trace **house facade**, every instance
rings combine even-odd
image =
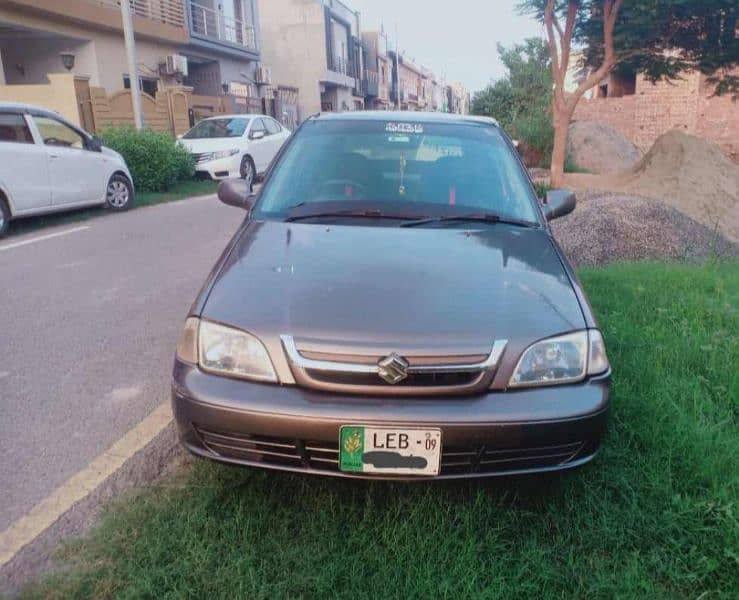
[[[121,10],[117,0],[5,0],[0,6],[0,84],[23,85],[44,83],[49,73],[72,73],[89,81],[90,85],[116,90],[126,87],[129,75],[122,32]],[[182,0],[159,0],[149,3],[134,3],[132,9],[135,35],[137,42],[137,59],[146,91],[151,91],[155,82],[175,83],[175,73],[160,72],[160,63],[190,42],[185,6]],[[63,53],[73,57],[66,65],[62,61]]]
[[[365,105],[366,109],[387,110],[392,108],[390,96],[393,65],[389,55],[389,43],[387,34],[383,31],[371,31],[362,33],[362,38],[365,49]]]
[[[360,14],[344,0],[125,0],[130,4],[136,42],[137,76],[142,94],[145,125],[177,134],[202,117],[227,112],[262,112],[272,115],[289,128],[294,129],[305,116],[322,111],[377,109],[464,111],[465,99],[430,72],[403,53],[397,57],[384,30],[363,32]],[[24,101],[50,107],[93,132],[110,125],[132,123],[131,88],[119,0],[1,0],[0,5],[0,100]]]
[[[232,99],[233,110],[237,112],[261,112],[263,107],[262,98],[263,88],[268,85],[259,67],[260,47],[258,8],[256,0],[184,0],[187,16],[189,43],[179,49],[179,53],[187,59],[187,73],[182,82],[191,88],[194,95],[214,96],[225,95]]]
[[[361,38],[360,17],[358,13],[339,0],[258,0],[260,18],[263,60],[271,66],[273,83],[290,85],[300,90],[299,106],[301,119],[308,115],[323,111],[362,110],[365,104],[364,83],[364,52]]]

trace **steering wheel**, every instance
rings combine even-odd
[[[325,181],[319,186],[319,191],[333,197],[337,196],[343,198],[349,198],[357,200],[363,200],[368,198],[368,189],[366,185],[349,179],[334,179]],[[351,194],[347,195],[347,189],[351,189]]]

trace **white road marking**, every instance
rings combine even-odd
[[[170,403],[166,402],[159,406],[141,422],[79,472],[71,477],[35,506],[25,515],[19,518],[0,534],[0,568],[8,563],[20,550],[39,536],[77,503],[90,494],[110,476],[123,466],[126,461],[143,448],[168,426],[172,419]]]
[[[81,226],[70,229],[25,240],[17,242],[0,245],[0,251],[7,250],[54,238],[90,229],[90,226]]]

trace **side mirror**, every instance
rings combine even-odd
[[[239,179],[228,179],[221,182],[218,187],[217,193],[219,200],[225,204],[246,210],[250,210],[255,202],[256,195],[252,193],[251,184],[245,180]]]
[[[259,140],[264,138],[265,137],[265,133],[262,129],[258,131],[254,131],[250,133],[249,138],[253,140]]]
[[[548,221],[564,216],[572,212],[576,206],[576,197],[575,193],[569,190],[552,190],[547,192],[543,207],[544,215]]]
[[[101,152],[103,145],[101,138],[96,135],[92,135],[88,141],[88,146],[89,150],[96,152]]]

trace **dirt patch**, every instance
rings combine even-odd
[[[726,258],[739,256],[739,247],[722,236],[715,230],[698,223],[683,213],[657,200],[618,193],[592,191],[578,193],[578,205],[575,211],[567,216],[552,222],[553,233],[575,266],[598,265],[619,261],[640,260],[698,260],[715,257]]]
[[[594,189],[615,191],[658,199],[688,215],[710,229],[717,228],[725,236],[735,242],[739,242],[739,167],[724,154],[719,147],[703,139],[674,130],[661,136],[647,154],[629,171],[613,175],[580,175],[570,174],[565,176],[565,186],[577,189]]]
[[[598,121],[576,121],[571,124],[568,131],[568,140],[567,151],[570,158],[576,165],[592,173],[599,174],[610,174],[622,172],[631,168],[642,158],[643,154],[634,144],[609,124]]]

